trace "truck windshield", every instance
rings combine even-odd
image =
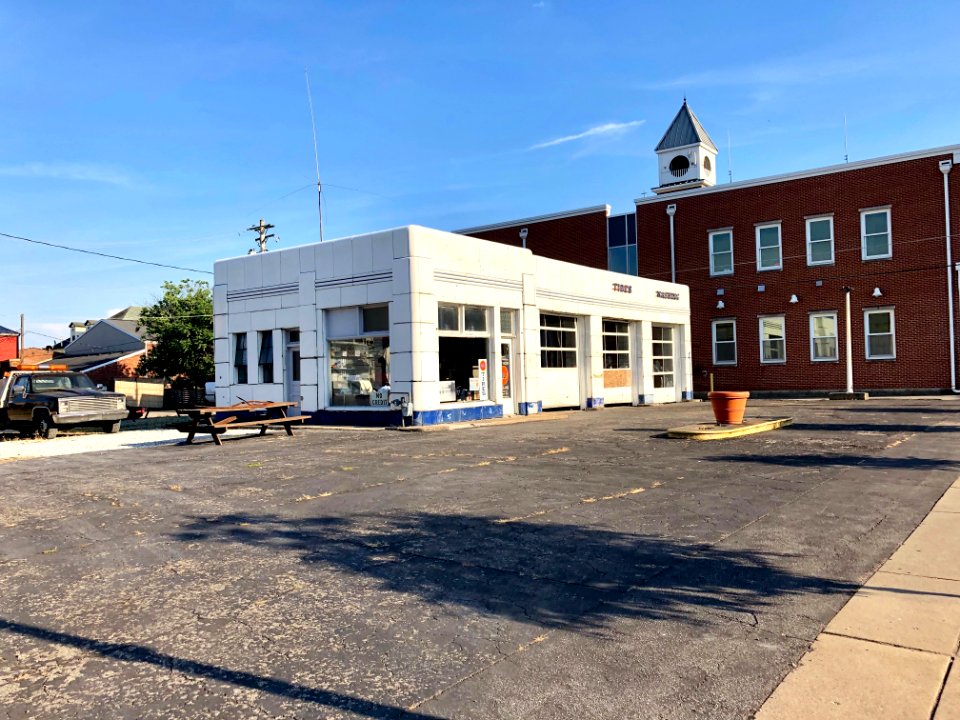
[[[82,389],[93,390],[97,388],[92,381],[85,375],[77,373],[70,373],[66,374],[54,374],[32,375],[31,380],[32,388],[33,392],[41,392],[61,390]]]

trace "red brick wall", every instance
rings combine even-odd
[[[119,378],[131,378],[137,376],[137,368],[142,356],[138,355],[133,357],[127,358],[95,370],[85,373],[96,383],[103,384],[109,388],[112,387],[112,380]]]
[[[523,227],[528,228],[527,247],[536,255],[543,257],[580,264],[601,269],[607,269],[607,217],[604,210],[579,215],[531,223],[520,223],[503,228],[466,234],[479,238],[517,247],[522,245],[518,231]]]
[[[670,278],[669,221],[664,209],[669,202],[678,205],[675,217],[677,281],[691,287],[694,380],[697,390],[708,389],[706,373],[713,372],[717,389],[776,390],[831,390],[845,388],[843,286],[852,286],[851,311],[855,389],[942,389],[950,386],[946,288],[943,181],[938,156],[762,185],[682,197],[667,197],[637,207],[639,275],[666,280]],[[893,361],[865,360],[863,308],[893,306],[895,311],[897,359]],[[860,209],[890,204],[893,258],[863,262],[861,258]],[[840,362],[828,363],[810,361],[808,313],[821,310],[838,312]],[[807,267],[805,216],[834,213],[835,265]],[[759,315],[783,313],[786,317],[786,365],[764,365],[759,362]],[[783,270],[758,272],[756,268],[755,223],[781,220]],[[734,368],[712,366],[711,319],[736,317],[738,362]],[[710,278],[708,230],[733,226],[735,274]],[[959,261],[960,169],[951,172],[953,259]],[[875,286],[882,290],[882,298],[870,297]],[[793,293],[799,297],[797,305],[787,302]],[[715,306],[721,298],[726,306],[720,311]]]
[[[0,336],[0,361],[17,358],[17,342],[18,338],[15,336]]]

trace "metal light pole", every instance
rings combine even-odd
[[[843,289],[845,294],[845,344],[846,366],[846,394],[853,394],[853,375],[852,352],[852,337],[851,318],[850,299],[852,288],[846,285]]]

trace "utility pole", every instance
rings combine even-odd
[[[17,357],[22,360],[23,358],[23,350],[25,346],[25,317],[22,312],[20,315],[20,334],[18,338],[18,350]]]
[[[266,231],[274,228],[275,226],[271,224],[265,223],[263,218],[261,218],[258,225],[251,226],[246,230],[258,233],[258,237],[255,241],[260,249],[256,252],[263,253],[267,251],[267,241],[271,238],[275,237],[275,235]]]

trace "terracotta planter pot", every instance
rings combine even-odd
[[[716,421],[720,425],[733,424],[742,424],[746,406],[750,393],[745,391],[715,391],[708,394]]]

